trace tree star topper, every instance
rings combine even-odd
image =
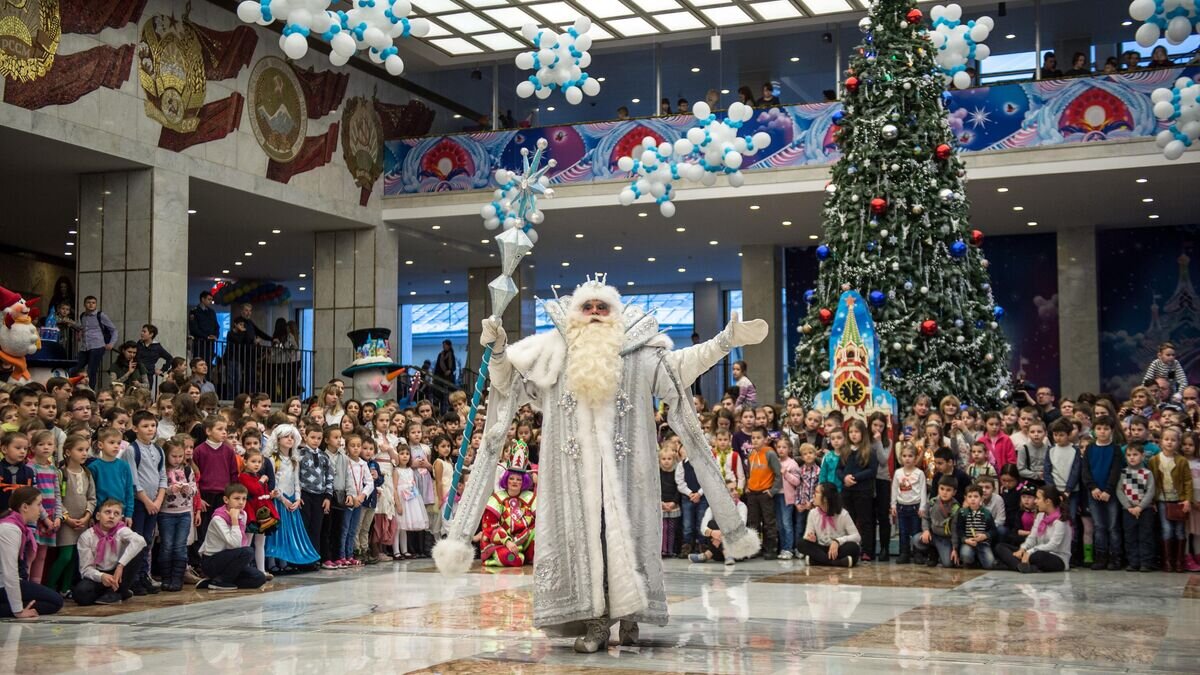
[[[550,159],[542,166],[543,154],[549,143],[544,139],[538,139],[536,150],[531,157],[528,148],[522,148],[523,173],[519,174],[503,169],[496,169],[494,178],[499,187],[494,193],[494,200],[482,208],[481,215],[488,230],[495,230],[503,224],[505,229],[522,228],[533,242],[537,242],[537,234],[533,227],[542,224],[545,214],[537,208],[538,195],[553,198],[553,189],[549,188],[550,180],[545,174],[556,165],[556,160]]]

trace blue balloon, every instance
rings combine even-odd
[[[874,290],[869,293],[868,299],[871,305],[875,307],[882,307],[886,302],[887,298],[886,294],[878,290]]]
[[[955,258],[961,258],[965,256],[967,252],[967,245],[961,240],[952,243],[949,250],[950,254]]]
[[[813,289],[805,290],[804,296],[806,303],[811,304],[815,301],[815,292]]]
[[[816,248],[816,254],[819,260],[826,260],[829,256],[831,252],[827,245],[822,244]]]
[[[1003,317],[1005,313],[1004,307],[998,305],[994,307],[993,312],[994,317],[998,319]]]
[[[840,125],[845,118],[845,114],[843,110],[838,110],[832,115],[831,119],[834,124]]]

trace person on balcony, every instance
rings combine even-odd
[[[757,107],[767,107],[780,105],[780,102],[778,98],[775,94],[773,83],[767,82],[762,85],[762,96],[756,103]]]
[[[1062,73],[1057,66],[1057,58],[1054,52],[1050,51],[1045,53],[1040,77],[1042,80],[1062,77]]]
[[[1169,57],[1167,50],[1164,46],[1160,45],[1155,47],[1152,53],[1150,62],[1148,65],[1149,68],[1170,68],[1176,65]]]
[[[214,347],[220,333],[220,329],[215,311],[212,307],[214,303],[212,294],[207,291],[200,292],[198,305],[189,312],[189,318],[188,322],[189,334],[193,341],[193,354],[209,363],[213,360]]]
[[[1092,74],[1092,70],[1088,64],[1087,59],[1087,55],[1081,52],[1075,52],[1072,58],[1072,62],[1071,69],[1066,72],[1066,76],[1083,76]]]

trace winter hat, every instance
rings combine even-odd
[[[620,316],[623,307],[620,294],[615,287],[606,284],[606,274],[601,273],[589,278],[586,282],[577,286],[569,301],[568,312],[573,314],[581,311],[582,306],[585,302],[599,300],[609,305],[610,314]]]
[[[0,287],[0,309],[6,309],[24,301],[19,294],[4,287]]]

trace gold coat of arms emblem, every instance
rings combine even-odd
[[[308,121],[307,106],[298,77],[288,63],[277,57],[268,56],[259,60],[251,73],[248,88],[247,107],[251,129],[259,145],[270,158],[282,163],[288,163],[297,156],[304,144]]]
[[[29,82],[45,76],[51,67],[61,39],[61,20],[59,0],[0,0],[0,76],[11,78],[21,82]]]
[[[343,111],[341,132],[341,142],[345,163],[355,182],[361,188],[370,190],[383,171],[384,165],[382,131],[382,122],[373,102],[363,97],[356,97],[348,100]]]
[[[180,20],[172,16],[158,15],[147,20],[143,26],[137,54],[140,84],[146,96],[145,105],[146,115],[166,128],[181,133],[194,133],[199,123],[199,113],[204,103],[206,92],[206,78],[202,50],[198,36],[186,19]]]

